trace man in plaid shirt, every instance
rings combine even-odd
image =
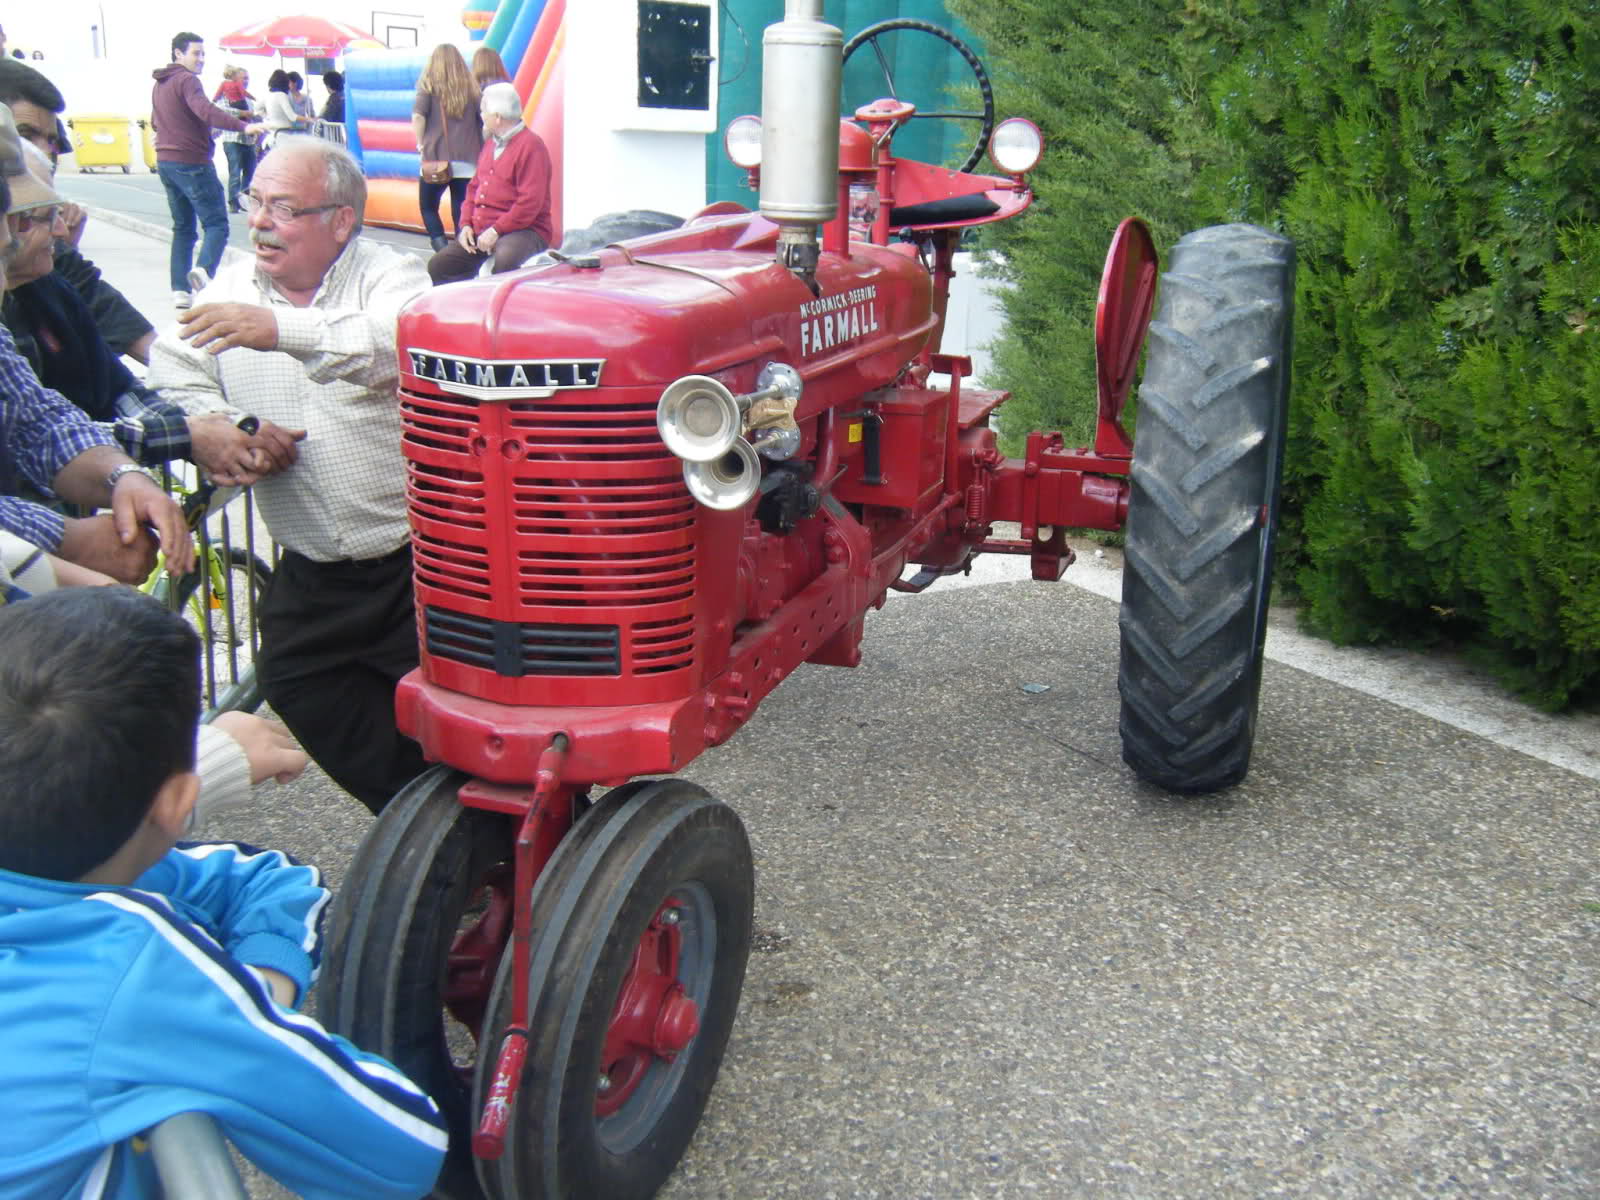
[[[192,569],[194,552],[180,508],[155,480],[113,444],[110,435],[59,394],[44,388],[16,352],[10,334],[0,327],[0,527],[67,560],[103,572],[127,583],[141,583],[153,568],[158,548],[166,552],[169,568],[180,575]],[[112,508],[110,513],[73,519],[15,495],[23,481],[72,503]]]
[[[199,464],[213,480],[226,484],[247,484],[261,473],[289,466],[293,455],[273,459],[278,447],[250,437],[224,416],[192,416],[139,383],[101,336],[83,297],[54,271],[53,235],[61,232],[61,197],[53,190],[53,168],[46,155],[29,142],[18,146],[29,171],[13,179],[8,223],[15,242],[7,253],[5,291],[0,317],[13,336],[17,348],[43,384],[61,393],[95,420],[108,426],[123,449],[136,461],[150,466],[184,457]],[[0,142],[9,135],[0,127]]]

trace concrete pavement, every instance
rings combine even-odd
[[[756,846],[758,936],[730,1051],[699,1135],[663,1194],[672,1198],[1063,1196],[1591,1196],[1600,1190],[1600,720],[1533,715],[1448,660],[1341,650],[1299,637],[1289,613],[1274,617],[1253,770],[1244,785],[1211,799],[1179,800],[1138,784],[1122,764],[1116,733],[1116,562],[1088,553],[1059,586],[1014,579],[1022,564],[986,561],[973,580],[898,599],[869,618],[864,665],[853,671],[803,667],[735,739],[685,771],[740,811]],[[314,770],[213,833],[281,847],[322,865],[335,883],[371,819]],[[165,243],[96,212],[84,249],[160,325],[170,316]],[[257,1179],[254,1195],[283,1194]]]

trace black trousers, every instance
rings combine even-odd
[[[320,563],[286,550],[260,602],[261,648],[255,662],[264,697],[315,761],[338,785],[376,813],[426,765],[419,746],[397,730],[394,707],[395,684],[419,662],[414,612],[410,544],[390,555],[360,562]]]
[[[453,240],[429,259],[427,268],[434,285],[474,278],[486,259],[493,258],[492,273],[502,273],[519,268],[529,259],[546,248],[544,240],[532,229],[512,231],[498,237],[492,252],[485,254],[466,250],[458,240]]]

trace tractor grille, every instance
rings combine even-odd
[[[653,398],[627,399],[627,392],[577,388],[540,399],[497,402],[401,391],[417,576],[430,653],[503,674],[660,674],[693,664],[697,510],[682,481],[681,465],[659,440]],[[580,608],[591,623],[570,626],[560,611]]]
[[[621,672],[619,629],[615,626],[554,626],[496,621],[466,615],[429,606],[424,611],[424,631],[428,653],[492,670],[507,678],[541,674],[570,675],[615,675]]]

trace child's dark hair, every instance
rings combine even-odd
[[[200,700],[198,637],[184,621],[144,594],[120,587],[74,587],[0,607],[0,868],[45,878],[75,880],[112,856],[138,829],[162,784],[174,773],[193,769]]]

